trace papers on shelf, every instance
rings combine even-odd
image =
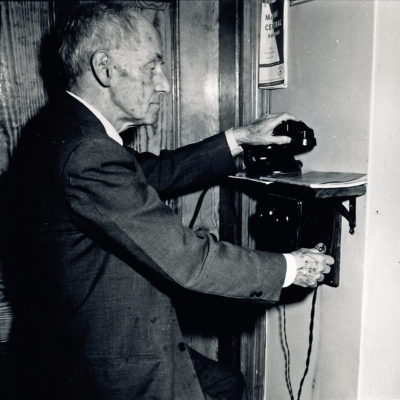
[[[242,173],[237,174],[235,177],[239,179],[246,179],[258,182],[262,181],[264,184],[279,183],[288,184],[316,188],[338,188],[353,187],[363,185],[367,183],[367,175],[362,173],[327,172],[313,171],[309,171],[295,176],[283,175],[277,175],[260,176],[259,178],[249,177]]]

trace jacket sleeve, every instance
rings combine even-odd
[[[152,186],[156,189],[160,197],[164,199],[174,197],[201,189],[205,187],[214,185],[220,180],[228,175],[236,172],[235,164],[225,137],[224,132],[210,137],[200,142],[188,145],[172,151],[165,150],[161,151],[159,157],[147,152],[135,154],[138,161],[142,168],[148,182]]]
[[[271,302],[278,300],[286,271],[286,265],[283,255],[279,254],[248,250],[228,243],[215,241],[210,235],[196,233],[190,229],[183,226],[180,220],[160,199],[156,191],[135,168],[131,154],[121,147],[120,149],[104,139],[95,139],[78,144],[69,157],[64,169],[65,189],[68,204],[75,222],[88,236],[107,243],[120,256],[127,260],[131,267],[146,275],[169,280],[187,289],[199,292],[241,299]]]

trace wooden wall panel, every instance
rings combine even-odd
[[[239,124],[239,61],[240,37],[239,33],[240,19],[238,4],[238,0],[219,0],[219,7],[219,95],[219,113],[220,129],[225,130]],[[228,183],[220,186],[220,203],[219,210],[220,222],[219,226],[220,232],[220,239],[236,244],[240,244],[241,232],[240,220],[241,208],[241,193],[232,189]],[[242,324],[239,317],[238,303],[224,311],[225,320],[221,325],[218,334],[218,357],[220,361],[240,368],[240,333]],[[238,167],[241,168],[242,160],[238,156],[235,161]]]
[[[12,154],[17,144],[22,128],[37,112],[44,104],[47,98],[40,73],[39,56],[41,42],[43,37],[48,31],[51,25],[51,12],[48,2],[43,1],[31,2],[23,2],[1,1],[0,6],[0,176],[6,171]],[[0,342],[7,341],[11,323],[11,310],[6,298],[2,274],[1,256],[0,258]]]
[[[180,146],[201,140],[219,131],[219,92],[218,88],[219,48],[219,12],[218,1],[179,1],[179,10],[180,86],[179,96],[180,100]],[[219,232],[219,188],[211,188],[204,199],[202,207],[195,224],[194,229],[204,229],[218,236]],[[217,338],[212,333],[206,334],[198,334],[193,331],[190,335],[186,336],[188,342],[205,355],[217,360],[218,345]],[[184,196],[179,203],[179,210],[184,224],[188,225],[193,215],[199,197],[199,193]],[[197,316],[199,327],[207,329],[207,310],[200,310]]]
[[[261,1],[255,0],[246,0],[241,3],[241,17],[242,21],[241,40],[240,83],[241,93],[240,124],[246,124],[269,112],[269,90],[258,90],[258,60],[260,20],[261,12]],[[255,312],[253,320],[248,321],[248,325],[243,331],[241,337],[241,347],[240,351],[241,369],[246,378],[249,399],[258,400],[264,399],[265,386],[266,328],[266,308],[260,307],[260,310]],[[241,242],[244,247],[255,248],[255,242],[248,228],[250,216],[255,214],[256,201],[243,193],[242,198],[241,220],[242,233]]]
[[[39,56],[41,40],[50,27],[49,3],[44,1],[26,2],[0,1],[0,175],[7,168],[10,156],[16,145],[22,128],[29,119],[34,116],[46,100],[46,96],[42,79],[40,75]]]

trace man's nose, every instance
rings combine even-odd
[[[163,69],[161,67],[156,77],[155,87],[155,91],[157,92],[166,94],[170,92],[171,90],[170,84],[168,79],[165,74]]]

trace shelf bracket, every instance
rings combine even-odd
[[[348,209],[344,206],[342,202],[338,201],[335,202],[335,207],[338,212],[349,222],[349,230],[350,234],[354,234],[356,223],[356,197],[352,197],[348,199],[349,201],[349,207]]]

